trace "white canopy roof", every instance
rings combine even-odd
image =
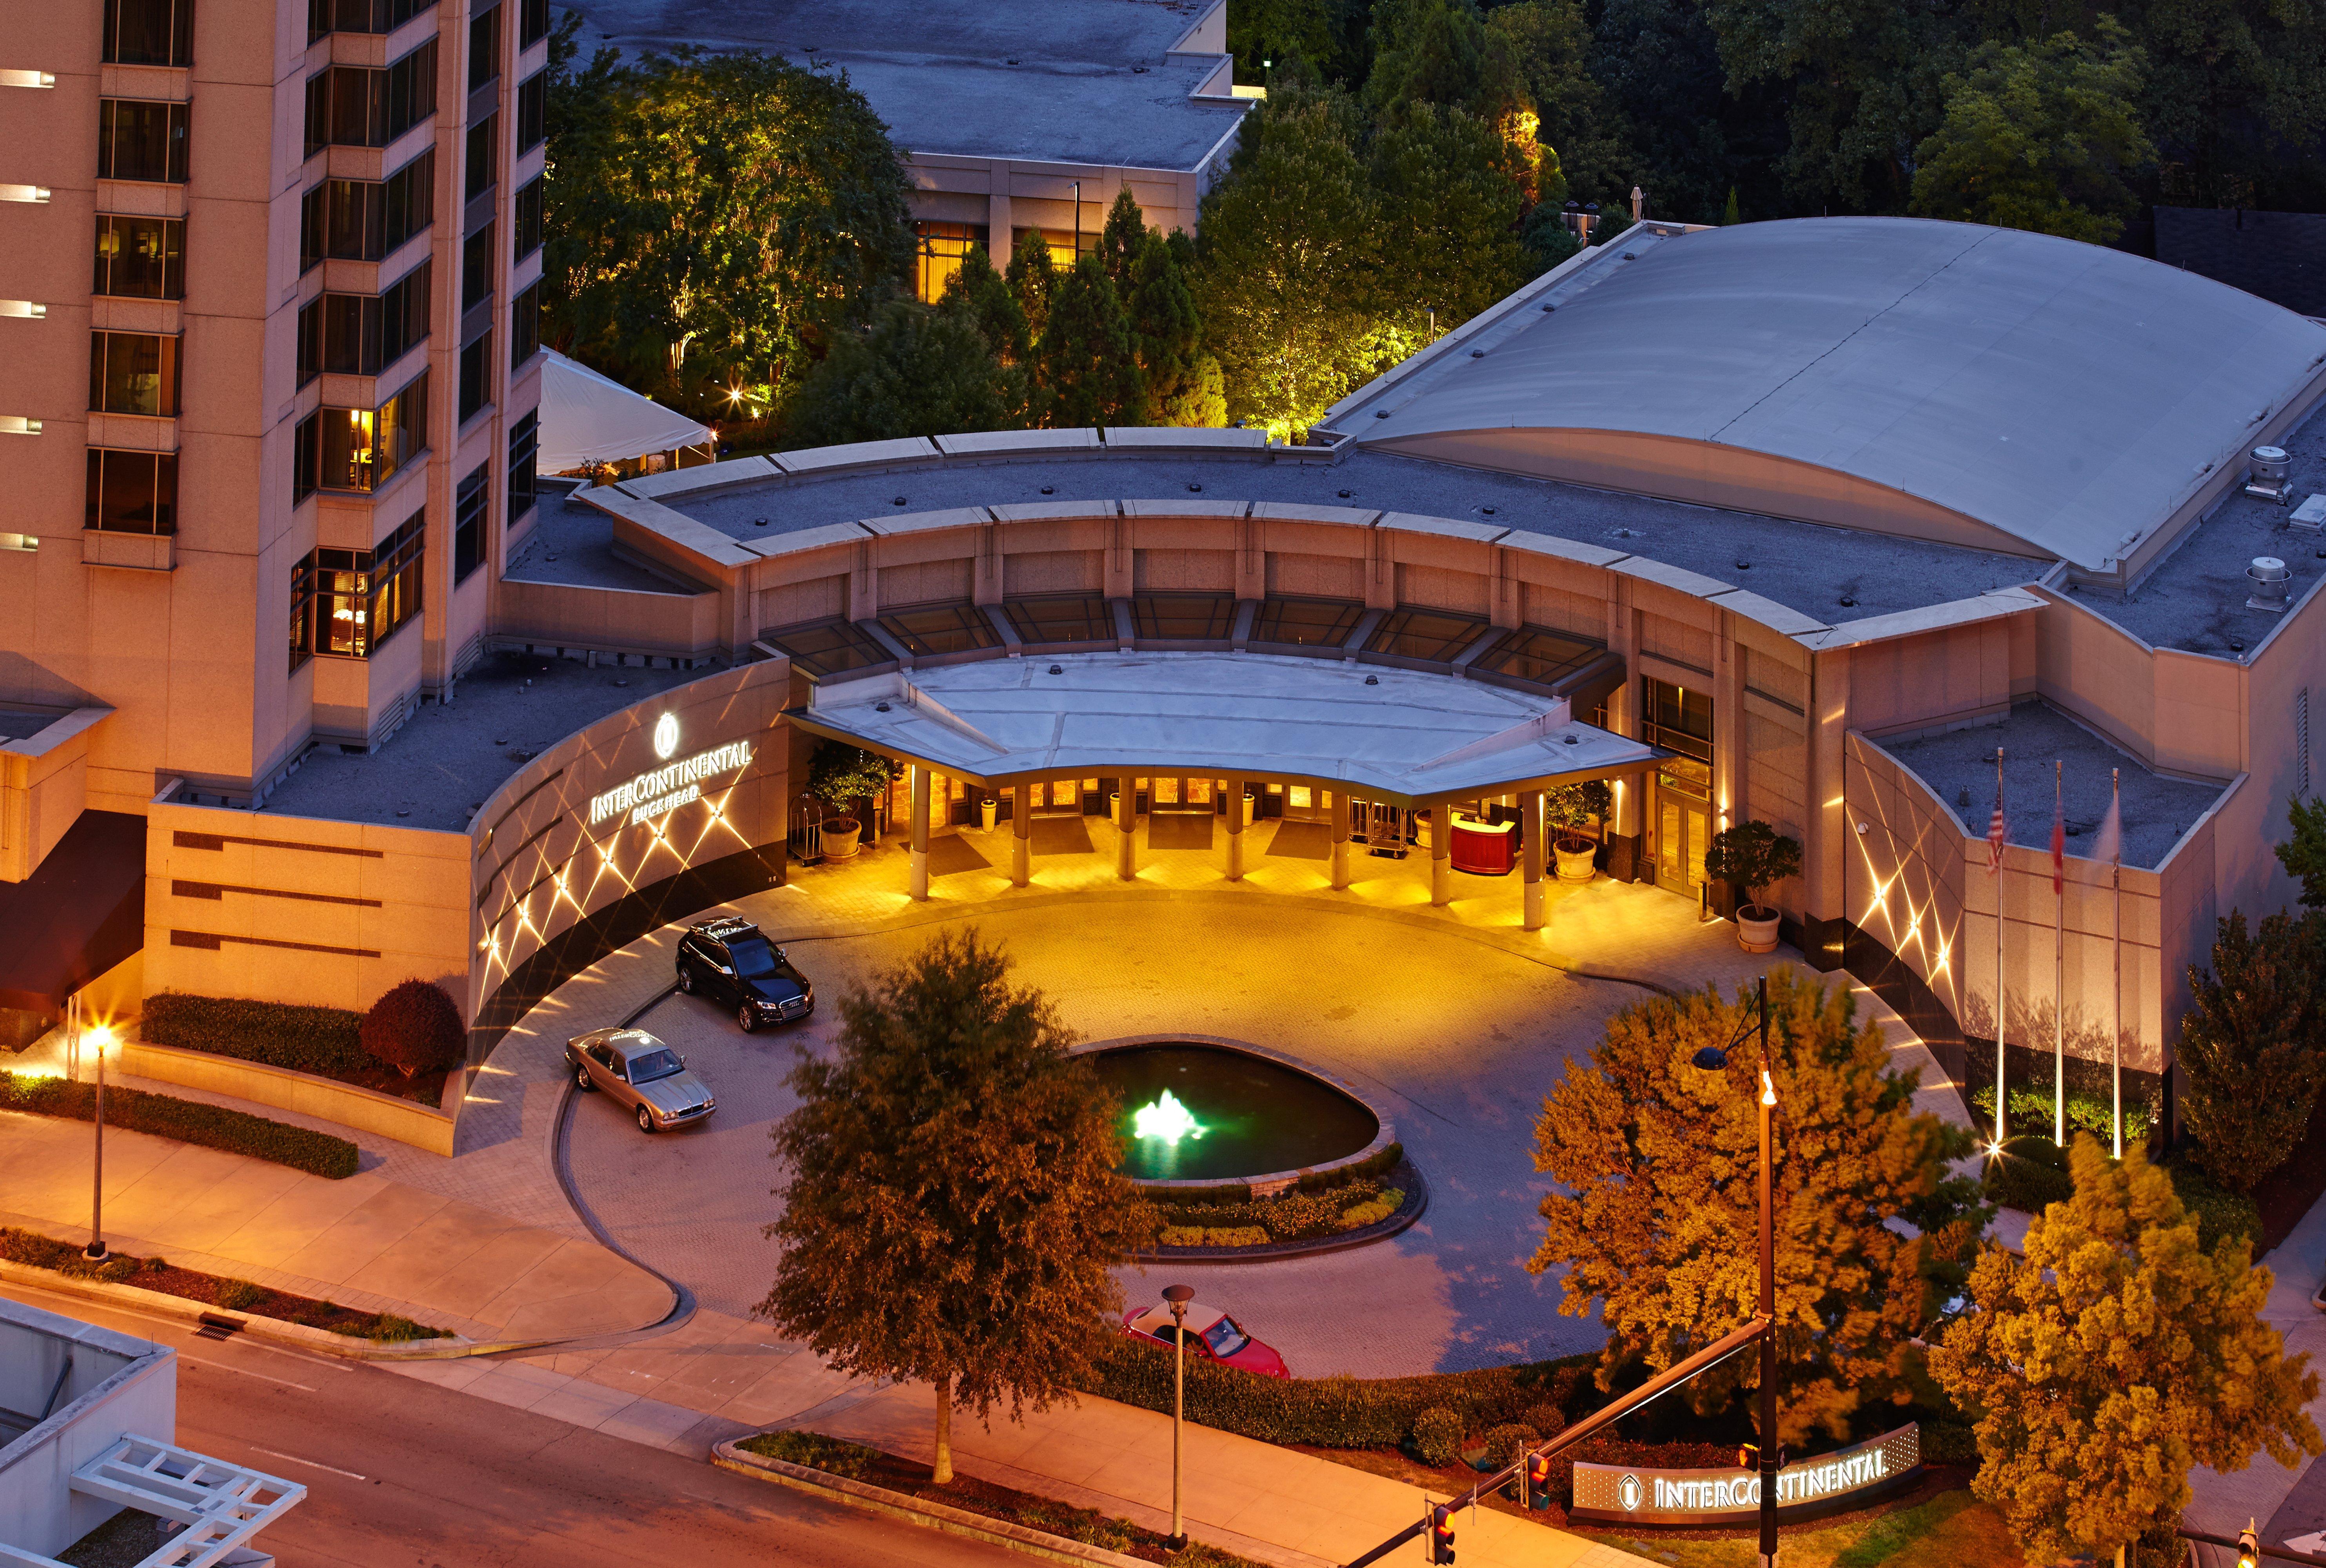
[[[813,693],[801,726],[984,784],[1041,773],[1088,776],[1177,773],[1332,783],[1366,798],[1399,803],[1470,798],[1640,770],[1661,754],[1651,747],[1572,719],[1568,701],[1450,676],[1337,660],[1250,654],[1145,652],[991,659],[821,684]]]
[[[622,461],[711,440],[708,428],[555,351],[544,350],[541,402],[538,469],[546,474],[563,473],[595,462]]]

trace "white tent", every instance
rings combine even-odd
[[[539,470],[546,474],[563,473],[591,463],[622,461],[711,441],[708,428],[554,350],[544,350],[540,413]]]

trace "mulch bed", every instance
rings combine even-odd
[[[383,1064],[358,1071],[315,1075],[435,1108],[440,1108],[449,1072],[440,1071],[420,1073],[407,1079],[398,1070]]]
[[[2326,1191],[2326,1095],[2321,1095],[2314,1106],[2305,1137],[2287,1159],[2254,1188],[2251,1195],[2262,1218],[2263,1236],[2256,1249],[2256,1256],[2281,1244]]]
[[[79,1247],[14,1228],[0,1228],[0,1260],[46,1269],[72,1277],[130,1285],[210,1305],[223,1312],[249,1314],[297,1323],[350,1337],[388,1342],[445,1337],[450,1332],[395,1315],[369,1313],[235,1279],[224,1278],[170,1265],[160,1257],[141,1258],[116,1253],[102,1263],[91,1263]]]

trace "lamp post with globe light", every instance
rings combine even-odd
[[[93,1028],[77,1028],[78,1044],[94,1046],[96,1057],[92,1207],[90,1239],[83,1252],[90,1261],[105,1261],[109,1252],[102,1235],[102,1155],[104,1122],[105,1052],[113,1036],[109,1028],[100,1024]]]
[[[1185,1323],[1187,1304],[1195,1294],[1193,1287],[1176,1284],[1164,1289],[1162,1298],[1169,1306],[1174,1322],[1173,1341],[1175,1363],[1171,1531],[1167,1545],[1173,1552],[1184,1549],[1186,1544],[1181,1502],[1182,1432],[1184,1415]]]

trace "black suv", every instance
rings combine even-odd
[[[683,994],[702,996],[734,1007],[738,1024],[748,1034],[763,1025],[804,1018],[814,1010],[813,987],[753,923],[736,916],[694,923],[678,946],[675,962],[677,987]]]

